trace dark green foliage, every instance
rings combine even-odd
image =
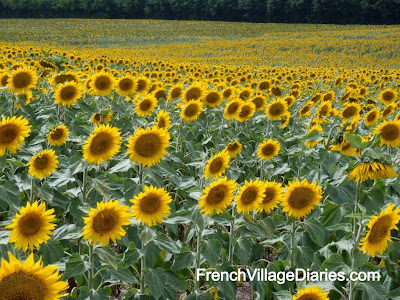
[[[62,0],[55,1],[48,0],[0,0],[0,17],[5,18],[108,18],[135,19],[164,19],[187,20],[205,20],[255,22],[298,23],[365,24],[398,24],[400,19],[400,0],[263,0],[195,0],[191,1],[177,0]]]

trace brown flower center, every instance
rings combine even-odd
[[[399,137],[400,133],[400,131],[398,127],[396,125],[392,124],[388,124],[383,127],[381,131],[381,136],[384,140],[391,141],[395,140]]]
[[[33,163],[35,168],[35,169],[42,170],[47,168],[48,167],[49,159],[47,156],[48,155],[42,155],[37,157],[36,157]]]
[[[184,112],[185,116],[189,117],[193,117],[194,116],[198,113],[198,105],[193,103],[191,104],[189,104],[186,108]]]
[[[391,222],[391,218],[388,214],[384,216],[380,217],[372,227],[369,234],[368,239],[369,243],[375,244],[380,242],[384,239],[385,239],[390,229]]]
[[[313,198],[314,198],[314,193],[311,189],[303,187],[298,187],[293,190],[290,194],[289,198],[289,202],[290,206],[296,209],[302,209],[306,207],[311,203]]]
[[[224,198],[228,191],[228,188],[224,185],[218,185],[212,188],[211,188],[207,196],[206,200],[208,204],[217,204],[221,202]]]
[[[161,146],[161,141],[158,135],[157,135],[153,133],[149,133],[139,137],[134,146],[134,149],[140,156],[145,157],[151,157],[157,153],[160,150]]]
[[[64,101],[70,101],[74,99],[77,93],[76,88],[73,86],[65,86],[67,87],[63,87],[60,92],[60,98]]]
[[[219,157],[214,159],[213,159],[210,165],[209,169],[211,174],[215,174],[219,172],[221,169],[223,165],[223,159]]]
[[[132,80],[133,79],[125,78],[121,80],[120,80],[118,85],[121,90],[124,91],[128,91],[132,89],[134,84]]]
[[[227,110],[228,114],[231,115],[236,113],[239,107],[239,104],[236,102],[234,102],[230,104]]]
[[[32,81],[32,78],[30,74],[28,73],[22,72],[20,73],[19,73],[13,77],[13,83],[16,88],[24,88],[30,85]]]
[[[256,188],[254,187],[248,187],[242,194],[240,199],[243,204],[249,204],[253,202],[257,197],[258,193]]]
[[[94,85],[96,89],[101,91],[109,89],[112,83],[109,77],[104,75],[100,76],[95,80]]]
[[[1,299],[8,300],[42,300],[46,298],[46,287],[43,283],[41,279],[34,275],[23,271],[18,271],[7,276],[0,281],[0,291]]]
[[[271,144],[269,144],[265,145],[262,149],[262,154],[266,156],[272,155],[273,154],[275,150],[275,146]]]
[[[18,135],[19,132],[18,127],[12,124],[7,124],[5,125],[0,127],[0,143],[3,144],[7,144],[15,140],[15,139]]]
[[[18,225],[19,231],[20,231],[22,235],[27,237],[35,234],[39,231],[42,226],[43,222],[41,218],[38,214],[34,213],[28,213],[28,214],[24,216],[19,220]]]
[[[274,199],[275,195],[275,190],[273,188],[269,187],[268,186],[265,190],[265,197],[263,199],[262,203],[264,204],[268,203]]]
[[[151,214],[158,211],[160,207],[161,203],[159,196],[151,194],[149,194],[142,199],[140,203],[140,210],[148,214]]]
[[[101,132],[96,135],[92,140],[91,144],[90,145],[90,152],[94,155],[99,155],[103,154],[109,150],[112,144],[112,137],[109,133],[103,132]]]
[[[114,227],[118,222],[118,217],[117,213],[113,210],[108,209],[110,210],[105,210],[98,213],[93,219],[93,230],[96,232],[101,234],[106,233],[114,228]]]

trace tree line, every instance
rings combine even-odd
[[[232,21],[248,22],[306,23],[349,24],[400,24],[400,0],[56,0],[0,0],[0,18],[108,18],[141,19],[197,20]]]

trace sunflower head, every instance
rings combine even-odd
[[[365,116],[364,121],[366,126],[370,127],[376,123],[379,119],[380,113],[378,108],[377,108],[370,110]]]
[[[117,87],[116,92],[123,96],[127,96],[132,94],[135,92],[137,85],[137,81],[136,83],[135,79],[130,76],[124,76],[118,80],[116,85]]]
[[[136,102],[136,105],[135,110],[138,115],[144,117],[152,114],[153,111],[157,104],[157,100],[154,96],[150,95],[148,95],[140,99],[139,98]]]
[[[203,102],[204,104],[210,107],[216,107],[220,105],[223,98],[222,97],[218,91],[214,90],[210,91],[205,95]]]
[[[157,115],[157,121],[155,125],[158,127],[156,128],[167,129],[171,126],[171,122],[170,117],[168,112],[163,110],[160,110]]]
[[[250,102],[252,101],[247,101],[242,104],[239,112],[236,116],[237,121],[241,122],[249,120],[254,114],[256,110],[254,103]]]
[[[228,102],[224,110],[224,118],[228,120],[232,120],[241,112],[241,108],[244,103],[244,102],[238,99],[234,99],[236,100],[230,100],[232,101]]]
[[[41,260],[35,263],[33,253],[30,254],[23,264],[8,251],[8,263],[3,257],[1,261],[0,274],[0,283],[1,299],[9,300],[14,299],[28,300],[35,299],[59,299],[64,296],[60,293],[64,291],[68,288],[68,283],[64,281],[58,281],[61,276],[57,270],[56,266],[49,266],[43,267]]]
[[[396,101],[398,94],[394,89],[387,89],[383,91],[382,91],[379,96],[379,100],[385,104],[388,105]]]
[[[160,128],[154,128],[139,129],[135,132],[134,136],[130,136],[127,144],[128,148],[127,154],[129,152],[131,161],[139,162],[143,166],[147,166],[149,167],[160,162],[160,161],[167,153],[166,149],[169,145],[170,136],[167,130]]]
[[[281,200],[284,190],[281,183],[267,181],[267,182],[264,183],[264,196],[261,202],[257,204],[255,208],[258,212],[262,212],[263,211],[267,213],[274,209],[278,204]]]
[[[53,209],[46,210],[46,204],[35,202],[32,205],[29,201],[26,206],[21,208],[12,221],[12,223],[4,228],[12,230],[10,236],[9,243],[15,242],[15,248],[22,248],[25,252],[29,247],[32,251],[36,247],[43,243],[47,243],[53,233],[52,230],[57,226],[53,223],[56,219]]]
[[[221,176],[229,166],[229,154],[225,150],[218,153],[209,160],[205,167],[204,175],[206,179],[210,177],[212,177],[217,178]]]
[[[288,107],[285,100],[283,99],[276,99],[268,104],[265,111],[267,117],[271,119],[272,120],[279,119],[286,114]]]
[[[388,242],[392,242],[390,237],[390,233],[392,229],[398,230],[397,224],[400,220],[399,210],[400,208],[393,209],[394,207],[392,203],[390,203],[384,212],[383,210],[380,215],[374,217],[369,221],[368,226],[369,230],[366,235],[361,241],[361,251],[368,252],[371,256],[375,256],[376,253],[381,254],[387,249]]]
[[[356,167],[348,174],[348,178],[357,182],[362,182],[366,181],[370,179],[375,180],[381,179],[392,178],[397,176],[397,174],[391,166],[383,163],[377,162],[367,163],[369,162],[365,162],[360,164]]]
[[[60,125],[51,130],[48,136],[48,140],[51,145],[56,146],[60,146],[66,143],[66,139],[67,140],[69,136],[69,132],[68,128],[64,125]]]
[[[343,109],[340,114],[343,121],[345,121],[353,119],[359,117],[359,116],[361,109],[360,105],[356,103],[350,103],[352,104],[347,104]]]
[[[111,120],[113,116],[113,112],[109,109],[106,109],[102,114],[98,113],[94,113],[91,118],[90,122],[97,125],[98,126],[102,123],[109,123]]]
[[[386,145],[389,147],[395,147],[400,145],[400,121],[396,120],[390,120],[384,122],[377,127],[374,132],[375,134],[379,134],[380,132],[381,145]]]
[[[48,150],[45,150],[37,154],[28,162],[29,168],[29,174],[33,177],[40,179],[51,175],[57,169],[58,165],[58,156],[55,155],[55,151],[52,149]]]
[[[73,104],[77,102],[78,99],[82,96],[82,92],[80,86],[76,83],[72,81],[68,81],[58,86],[55,92],[55,103],[63,105],[69,107]]]
[[[101,96],[106,96],[110,94],[114,87],[114,80],[112,76],[104,71],[95,74],[90,78],[90,82],[89,84],[91,89],[90,90],[91,94]]]
[[[242,145],[239,141],[235,140],[227,145],[225,149],[231,158],[233,158],[237,156],[242,150]]]
[[[305,179],[301,182],[297,179],[296,181],[290,182],[286,189],[287,189],[282,200],[283,211],[294,217],[299,219],[304,217],[310,213],[314,206],[321,200],[322,196],[322,190],[320,186],[319,187],[315,181],[311,184]]]
[[[32,69],[28,68],[24,67],[26,68],[18,68],[12,72],[9,78],[8,79],[8,85],[11,91],[14,92],[19,93],[23,93],[29,90],[37,84],[38,77]]]
[[[293,300],[329,300],[329,292],[324,292],[320,287],[316,286],[310,286],[310,287],[303,289],[299,290],[297,294],[297,296],[293,296]]]
[[[90,163],[99,164],[103,162],[106,162],[119,151],[122,138],[120,132],[118,128],[107,125],[102,124],[96,128],[95,127],[94,133],[90,135],[83,147],[83,155],[84,159]]]
[[[162,188],[157,188],[153,186],[144,186],[144,192],[138,194],[135,198],[130,200],[133,203],[132,208],[132,212],[135,218],[139,221],[150,226],[154,225],[158,223],[162,223],[162,218],[168,216],[166,215],[170,212],[170,208],[169,204],[172,200],[171,196]]]
[[[150,80],[145,77],[139,77],[141,78],[137,78],[137,82],[136,91],[140,93],[144,93],[148,91],[150,87]]]
[[[85,226],[82,233],[84,238],[88,240],[92,244],[99,244],[108,245],[110,238],[114,243],[122,238],[126,233],[122,226],[130,224],[130,219],[132,216],[127,205],[120,205],[118,200],[112,201],[105,202],[97,202],[97,208],[93,208],[88,212],[88,217],[84,217]]]
[[[250,182],[245,181],[245,185],[241,187],[236,198],[235,202],[237,206],[237,211],[240,213],[248,213],[252,210],[257,208],[263,200],[265,196],[264,182],[257,179],[256,181],[251,180]]]
[[[183,86],[184,85],[178,84],[174,86],[169,90],[168,96],[168,100],[170,100],[170,101],[178,98],[182,96]]]
[[[261,144],[259,146],[257,154],[259,158],[263,159],[264,160],[268,160],[278,155],[279,151],[280,151],[281,147],[279,142],[271,139],[270,139],[266,141],[265,141]]]
[[[222,177],[203,190],[203,194],[200,198],[199,207],[204,214],[208,215],[212,215],[214,211],[218,214],[222,213],[232,202],[234,194],[236,187],[236,182],[229,180],[225,177]]]
[[[197,119],[203,110],[203,105],[201,101],[199,100],[191,100],[187,102],[186,102],[181,110],[180,115],[183,119],[183,121],[187,122],[188,121],[192,121]]]
[[[193,100],[202,100],[203,97],[205,92],[203,85],[199,84],[194,84],[184,90],[183,95],[183,100],[187,102]]]
[[[28,121],[21,116],[17,117],[15,116],[11,118],[7,117],[8,118],[2,117],[0,124],[0,157],[3,156],[7,148],[14,155],[20,148],[20,144],[23,145],[25,144],[25,138],[29,136],[29,132],[31,128],[31,125],[28,125]]]

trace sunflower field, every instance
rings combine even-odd
[[[359,26],[260,24],[139,20],[0,20],[0,114],[0,300],[107,299],[180,299],[191,300],[242,299],[361,300],[400,299],[400,182],[399,178],[400,147],[400,38],[398,26]],[[223,280],[215,275],[242,271],[249,275],[245,279]],[[287,278],[299,269],[306,270],[308,275],[299,280]],[[268,273],[271,277],[256,276],[250,279],[250,274]],[[349,280],[356,273],[361,276]]]

